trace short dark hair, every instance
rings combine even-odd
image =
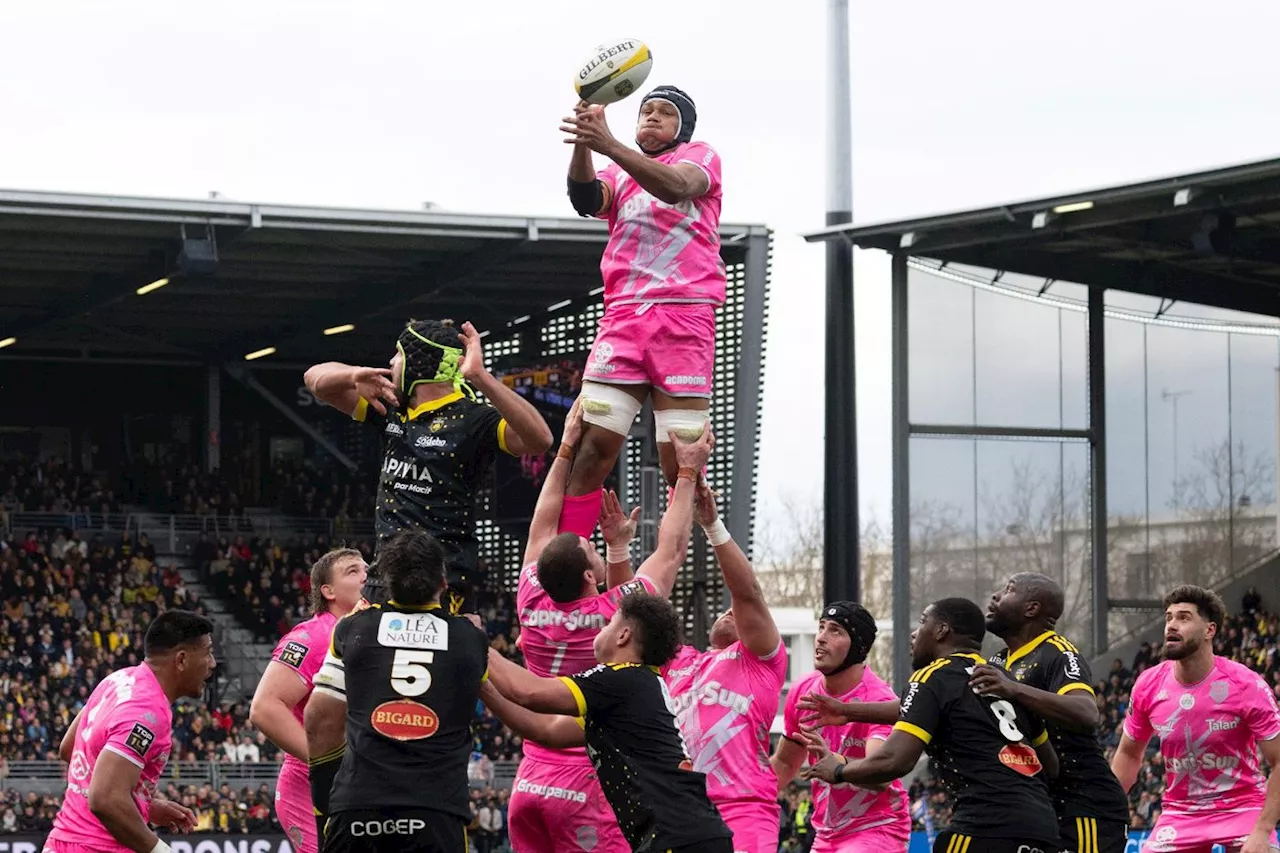
[[[144,656],[149,657],[166,654],[180,647],[193,644],[206,635],[212,635],[214,628],[213,623],[207,618],[187,610],[169,610],[158,615],[150,624],[144,638]]]
[[[444,547],[433,536],[418,530],[404,530],[392,536],[380,550],[377,560],[381,574],[387,581],[393,598],[397,603],[411,605],[424,605],[437,600],[445,578],[446,569]]]
[[[566,603],[582,597],[584,573],[590,570],[590,563],[580,544],[580,538],[576,533],[566,532],[556,536],[546,545],[537,559],[537,577],[539,583],[555,603]]]
[[[1226,606],[1222,598],[1213,590],[1189,584],[1185,584],[1177,587],[1169,592],[1165,597],[1163,603],[1166,609],[1174,604],[1191,604],[1195,606],[1200,616],[1217,626],[1219,631],[1223,630],[1226,617]]]
[[[964,598],[955,597],[941,599],[933,604],[934,617],[937,622],[947,624],[956,636],[967,640],[976,648],[981,647],[985,634],[985,618],[981,608],[976,603]]]
[[[313,564],[310,574],[310,582],[309,607],[311,615],[316,615],[326,611],[328,604],[321,590],[322,585],[333,583],[333,569],[340,560],[350,557],[362,557],[358,550],[347,548],[340,548],[328,552],[323,555]]]
[[[641,661],[644,665],[659,667],[666,665],[675,657],[679,647],[680,630],[679,619],[675,609],[666,598],[646,593],[633,593],[622,597],[619,607],[621,617],[632,623],[637,633],[641,650]]]

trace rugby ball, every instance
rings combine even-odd
[[[652,68],[652,55],[646,44],[637,39],[618,39],[598,46],[587,60],[582,63],[574,81],[576,92],[581,99],[591,104],[602,105],[614,103],[630,95],[643,85]]]

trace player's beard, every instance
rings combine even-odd
[[[1190,657],[1198,650],[1203,640],[1202,638],[1190,638],[1182,637],[1171,646],[1168,639],[1166,639],[1165,648],[1165,654],[1167,659],[1176,661]]]

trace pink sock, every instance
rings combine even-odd
[[[588,539],[593,534],[601,511],[603,500],[603,488],[585,495],[577,496],[565,496],[559,522],[558,533],[571,532]]]

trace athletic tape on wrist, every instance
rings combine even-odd
[[[607,544],[607,562],[611,564],[618,563],[629,562],[631,557],[630,550],[630,541],[628,544],[617,548]]]
[[[717,547],[730,541],[732,537],[722,519],[717,519],[712,525],[703,528],[705,534],[712,547]]]
[[[172,848],[162,839],[158,839],[156,843],[151,850],[150,853],[173,853]]]

